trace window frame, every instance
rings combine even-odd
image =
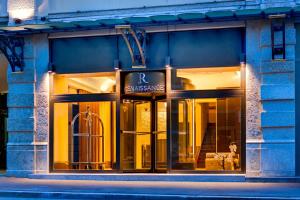
[[[167,134],[168,140],[167,139],[168,145],[167,144],[168,150],[167,149],[168,154],[168,173],[193,173],[206,174],[210,173],[221,174],[244,174],[246,171],[246,67],[244,63],[240,64],[241,77],[241,81],[240,88],[232,89],[201,90],[172,90],[172,78],[177,78],[173,76],[172,70],[183,69],[187,68],[170,68],[167,71],[167,81],[169,85],[167,92],[168,116],[168,125],[169,129]],[[172,100],[188,99],[205,98],[225,98],[229,97],[241,97],[241,171],[211,171],[189,170],[184,170],[172,169],[172,125],[170,121],[172,117],[172,110],[170,107],[172,104]]]
[[[49,107],[49,172],[52,173],[109,173],[118,172],[120,164],[119,163],[119,150],[118,146],[119,136],[119,125],[118,127],[119,119],[119,100],[117,91],[119,87],[116,87],[116,91],[112,93],[103,93],[81,94],[65,94],[53,95],[53,89],[54,77],[50,74],[49,80],[50,84]],[[116,103],[116,136],[115,140],[116,144],[116,168],[111,170],[73,170],[75,169],[67,170],[60,170],[54,169],[54,103],[61,103],[84,102],[103,102],[105,101],[110,101]],[[119,77],[117,72],[116,75],[116,84],[119,85]]]

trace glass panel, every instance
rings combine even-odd
[[[121,110],[121,136],[122,144],[121,148],[122,166],[123,170],[136,170],[151,169],[151,103],[146,101],[130,101],[124,100]]]
[[[115,77],[115,73],[96,73],[98,74],[76,75],[53,75],[53,93],[54,95],[65,94],[79,94],[100,93],[110,93],[115,92],[116,81]]]
[[[172,90],[205,90],[228,89],[235,89],[241,87],[241,76],[240,67],[219,67],[217,68],[203,68],[181,69],[177,69],[173,71],[174,75],[172,77]]]
[[[222,98],[220,99],[189,99],[173,100],[171,104],[172,108],[171,122],[172,126],[172,135],[171,139],[172,145],[172,168],[176,169],[197,170],[214,171],[222,170],[233,171],[231,170],[240,171],[241,156],[241,98]]]
[[[85,102],[63,103],[54,103],[54,151],[53,155],[54,157],[53,170],[111,170],[115,168],[116,158],[115,142],[116,134],[116,106],[115,102],[106,101],[104,102]]]
[[[167,129],[166,125],[167,125],[166,121],[167,115],[167,103],[164,101],[159,101],[157,102],[156,103],[156,131],[154,132],[155,136],[156,148],[155,154],[156,152],[156,168],[159,169],[166,169],[167,167]]]

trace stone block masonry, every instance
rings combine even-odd
[[[270,21],[260,21],[252,21],[247,23],[246,45],[247,65],[246,103],[247,107],[247,141],[246,139],[247,168],[246,173],[248,177],[255,176],[295,176],[295,78],[295,55],[296,33],[293,22],[286,22],[286,41],[287,53],[285,61],[272,61],[271,32]]]
[[[28,176],[30,174],[41,172],[47,172],[48,165],[47,156],[48,128],[48,87],[48,77],[47,68],[49,59],[48,46],[48,38],[44,35],[37,36],[25,37],[25,63],[24,72],[20,72],[16,73],[8,72],[8,83],[9,87],[8,104],[9,113],[8,124],[8,130],[9,140],[7,146],[7,175],[11,176],[24,177]]]

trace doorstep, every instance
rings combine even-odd
[[[50,173],[48,174],[32,174],[27,178],[36,179],[62,180],[85,180],[108,181],[149,181],[172,182],[245,182],[246,179],[244,174],[205,174],[148,174],[141,173],[137,174],[81,174],[83,173],[78,174],[56,173]]]

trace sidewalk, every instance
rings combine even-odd
[[[52,180],[22,179],[16,178],[0,177],[0,198],[10,198],[14,197],[23,198],[40,198],[63,199],[144,199],[163,199],[223,199],[300,199],[300,183],[251,183],[243,182],[236,183],[232,182],[228,183],[216,182],[154,182],[120,181],[106,181]]]

